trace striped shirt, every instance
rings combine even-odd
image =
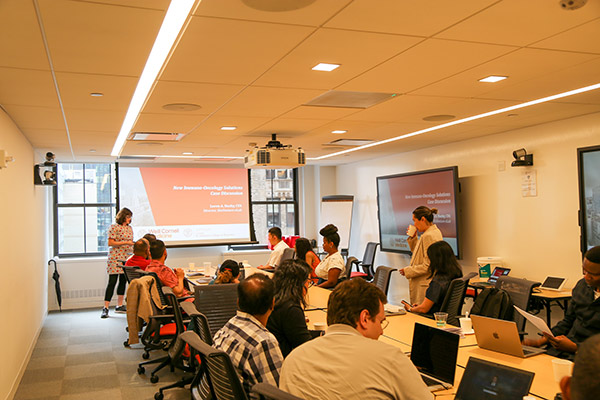
[[[248,313],[238,311],[236,316],[232,318],[214,336],[214,347],[227,353],[231,358],[245,391],[249,394],[252,386],[257,383],[264,382],[277,386],[279,381],[279,375],[283,361],[283,357],[276,339],[258,320]]]

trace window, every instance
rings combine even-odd
[[[115,194],[115,169],[114,164],[100,164],[58,163],[57,168],[57,185],[55,189],[55,220],[54,224],[55,234],[55,255],[62,256],[102,255],[108,253],[108,229],[114,220],[116,211]]]
[[[267,238],[268,230],[272,227],[280,227],[284,236],[297,235],[299,231],[298,216],[297,183],[297,169],[289,169],[267,170],[261,169],[251,169],[251,204],[255,231],[257,241],[262,244],[268,244]]]

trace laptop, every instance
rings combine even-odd
[[[458,400],[476,400],[485,399],[506,400],[521,399],[528,394],[535,374],[531,372],[476,358],[470,356],[454,399]]]
[[[499,267],[495,267],[490,277],[489,277],[487,282],[479,282],[478,285],[481,286],[491,287],[495,286],[496,283],[499,277],[508,275],[511,270],[510,268]]]
[[[557,291],[561,291],[563,288],[567,280],[566,278],[558,277],[554,277],[548,276],[545,280],[540,287],[540,289],[543,289]]]
[[[455,374],[460,335],[443,330],[418,323],[415,323],[410,358],[417,369],[421,374],[423,380],[431,391],[446,389],[452,387],[454,383]]]
[[[478,346],[481,348],[511,355],[523,358],[530,357],[539,354],[544,353],[546,349],[526,346],[522,345],[519,336],[517,326],[515,322],[474,315],[470,315]]]

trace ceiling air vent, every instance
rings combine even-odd
[[[129,140],[136,141],[166,141],[170,142],[177,141],[181,140],[185,135],[181,133],[157,132],[134,132],[129,136]]]
[[[397,96],[395,93],[359,92],[351,91],[335,91],[331,90],[313,99],[304,105],[307,106],[333,107],[344,108],[352,108],[365,109],[382,102]]]

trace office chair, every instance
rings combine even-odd
[[[139,278],[145,275],[144,271],[137,267],[127,266],[122,266],[123,272],[124,272],[127,283],[131,283],[132,280]]]
[[[376,270],[373,280],[373,282],[377,287],[381,289],[386,296],[388,292],[390,280],[392,272],[396,271],[398,269],[385,266],[379,266]]]
[[[286,260],[294,259],[296,255],[295,249],[291,247],[289,248],[284,249],[283,253],[280,259],[280,263],[279,264]]]
[[[368,242],[366,246],[362,261],[355,262],[358,270],[359,265],[363,270],[363,272],[351,272],[351,278],[360,277],[368,280],[372,280],[375,273],[373,267],[374,262],[377,248],[379,245],[379,243],[373,242]]]
[[[533,288],[541,285],[541,283],[524,279],[507,276],[503,276],[498,278],[495,286],[497,289],[501,289],[508,292],[513,305],[518,307],[525,311],[529,311],[529,305]],[[515,311],[513,314],[513,319],[517,324],[520,334],[524,334],[526,319],[519,313]]]
[[[303,400],[298,397],[288,393],[270,384],[261,382],[254,385],[251,390],[254,393],[258,395],[260,400]]]
[[[466,275],[460,278],[457,278],[451,281],[448,290],[439,311],[448,313],[447,322],[449,325],[459,326],[459,319],[462,314],[462,310],[467,287],[470,279],[478,274],[473,272]]]
[[[345,268],[345,274],[344,279],[349,279],[351,278],[352,268],[353,264],[359,262],[357,258],[352,256],[347,258]]]
[[[237,309],[237,284],[225,284],[205,285],[196,287],[194,304],[199,313],[205,315],[210,325],[211,337],[229,321],[232,317],[236,315]]]

